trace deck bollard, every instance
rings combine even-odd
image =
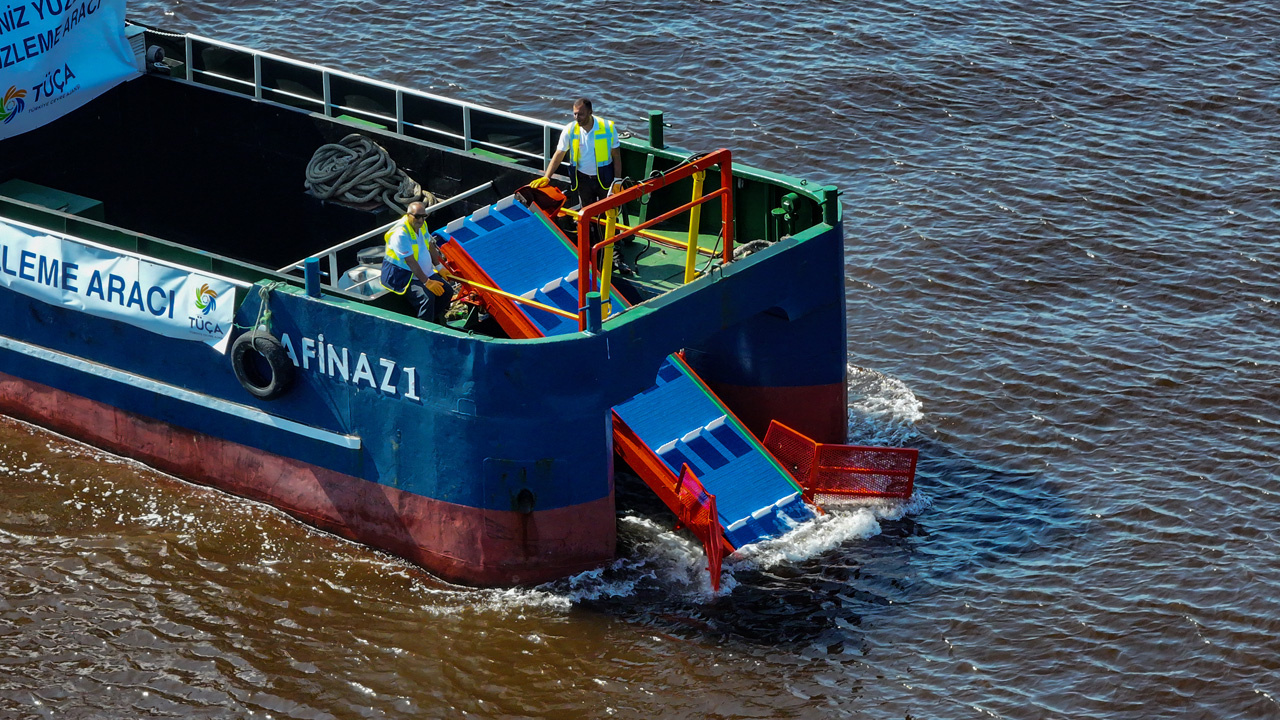
[[[305,292],[310,297],[317,298],[321,297],[321,281],[319,263],[319,258],[307,258],[304,263]]]
[[[822,188],[823,197],[822,204],[824,213],[823,218],[824,222],[829,225],[834,226],[840,221],[840,210],[838,197],[840,193],[839,189],[833,185],[827,185]]]
[[[596,334],[600,333],[602,328],[601,309],[601,295],[598,291],[588,292],[586,299],[586,332],[590,334]]]
[[[665,144],[663,134],[663,111],[649,111],[649,142],[652,148],[665,149]]]
[[[782,208],[775,208],[771,210],[771,221],[768,229],[770,234],[766,239],[771,242],[777,242],[785,233],[786,221],[789,217],[787,211]]]
[[[794,234],[796,220],[798,216],[799,202],[799,196],[795,193],[788,193],[781,198],[780,203],[780,207],[786,211],[785,222],[786,227],[785,234],[789,235]]]

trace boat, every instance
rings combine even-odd
[[[22,31],[37,39],[15,63],[29,81],[9,83],[0,125],[29,124],[0,138],[0,411],[188,480],[271,504],[313,526],[399,556],[450,582],[484,587],[541,583],[606,565],[616,554],[616,472],[628,467],[705,546],[714,587],[725,555],[813,520],[828,495],[907,497],[911,494],[916,450],[848,447],[843,224],[838,189],[735,163],[728,148],[694,152],[667,145],[660,111],[620,141],[625,182],[619,192],[584,209],[565,206],[562,174],[550,188],[530,187],[551,158],[562,125],[378,81],[207,38],[127,22],[122,0],[100,0]],[[321,152],[357,154],[369,149],[428,205],[428,223],[457,289],[457,303],[443,326],[419,320],[377,282],[386,231],[402,219],[396,201],[340,193],[312,182]],[[613,254],[634,273],[613,272]]]

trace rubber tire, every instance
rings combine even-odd
[[[264,400],[272,400],[286,393],[292,386],[295,376],[295,368],[285,349],[278,339],[264,331],[255,330],[239,336],[232,345],[230,354],[234,372],[241,385],[254,396]],[[258,354],[270,370],[270,377],[262,377],[258,363],[250,353]]]

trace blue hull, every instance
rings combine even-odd
[[[483,586],[539,582],[607,563],[616,548],[611,409],[651,386],[662,361],[678,350],[758,436],[772,417],[824,441],[844,441],[845,359],[843,236],[838,210],[825,212],[816,197],[806,227],[758,252],[686,285],[646,300],[597,334],[577,333],[538,339],[502,339],[426,324],[352,295],[332,291],[310,298],[295,279],[102,223],[0,198],[0,218],[27,221],[182,266],[236,277],[235,323],[242,330],[269,316],[269,332],[281,342],[297,375],[285,393],[263,400],[240,385],[228,356],[204,344],[164,336],[110,318],[95,317],[0,287],[0,409],[184,477],[271,503],[317,526],[403,556],[450,580]],[[267,134],[293,135],[314,121],[304,114],[172,80],[146,77],[114,92],[28,138],[80,137],[135,104],[144,112],[154,93],[218,120],[208,108],[243,104]],[[533,175],[388,135],[382,142],[490,173],[494,181],[513,188]],[[147,222],[145,214],[120,211],[120,223]],[[31,164],[15,159],[0,169],[11,176]],[[348,131],[334,120],[331,133]],[[59,177],[36,177],[52,185]]]

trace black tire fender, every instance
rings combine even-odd
[[[266,400],[274,399],[286,393],[292,386],[295,376],[295,368],[281,342],[266,331],[254,330],[243,334],[233,342],[230,353],[232,365],[237,379],[246,390],[256,397]]]

